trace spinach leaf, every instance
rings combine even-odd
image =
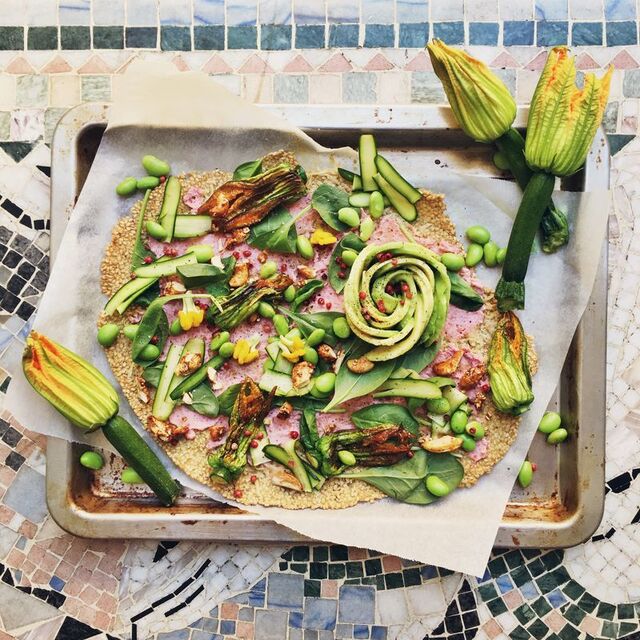
[[[217,398],[219,405],[219,415],[230,416],[234,404],[240,390],[241,384],[237,383],[229,387],[221,394]]]
[[[212,283],[223,282],[229,278],[226,272],[215,265],[198,263],[194,264],[179,266],[177,271],[187,289],[191,289],[204,286]]]
[[[351,249],[357,252],[362,251],[366,245],[355,233],[348,233],[338,242],[333,251],[329,262],[328,271],[328,282],[337,293],[341,293],[345,286],[346,282],[346,278],[342,278],[338,275],[343,269],[337,263],[335,259],[341,257],[342,252],[346,249]],[[345,276],[349,273],[345,271]]]
[[[168,319],[164,310],[163,305],[164,300],[160,298],[149,305],[139,324],[132,346],[132,357],[134,362],[138,362],[140,354],[151,341],[155,335],[158,339],[156,343],[161,352],[165,344],[169,334],[169,326]]]
[[[233,256],[229,256],[222,259],[224,270],[224,276],[204,286],[205,291],[209,294],[215,297],[222,297],[230,294],[230,290],[228,282],[232,275],[236,264],[236,260]]]
[[[393,424],[402,426],[413,434],[417,434],[419,430],[419,423],[405,406],[391,403],[382,403],[368,406],[353,413],[351,417],[352,422],[360,429],[366,429],[381,424]]]
[[[296,312],[303,303],[312,297],[315,292],[318,291],[324,287],[324,282],[321,280],[313,279],[308,281],[301,287],[297,290],[296,295],[291,305],[292,312]]]
[[[403,369],[409,369],[419,373],[425,369],[433,360],[436,356],[441,346],[439,341],[426,348],[422,345],[418,345],[405,354],[397,360],[396,370]]]
[[[345,231],[350,228],[338,219],[338,212],[341,208],[349,206],[348,196],[347,192],[332,185],[328,184],[321,184],[314,192],[312,196],[312,206],[318,213],[324,222],[332,228],[338,231]]]
[[[262,159],[257,159],[257,160],[245,162],[236,167],[233,173],[232,180],[244,180],[252,177],[262,172]]]
[[[483,306],[484,302],[483,298],[461,277],[456,272],[447,272],[451,283],[450,303],[455,306],[467,311],[475,311],[479,309]]]
[[[316,399],[309,395],[304,396],[297,396],[293,397],[277,396],[274,399],[273,404],[279,406],[285,402],[287,402],[292,405],[294,409],[301,411],[309,409],[315,412],[322,411],[327,403],[327,399]]]
[[[198,413],[210,417],[216,417],[219,412],[219,401],[208,384],[205,381],[193,389],[190,393],[193,402],[188,406]]]
[[[310,408],[303,409],[300,421],[300,440],[305,450],[310,451],[315,450],[318,440],[320,439],[317,428],[316,417],[316,413],[314,409]]]
[[[304,209],[294,217],[285,208],[280,206],[275,208],[272,212],[256,225],[252,226],[247,241],[248,244],[262,250],[270,250],[279,253],[291,254],[296,252],[296,248],[297,232],[295,226],[295,222],[300,215],[307,211]]]
[[[156,362],[144,368],[142,376],[146,383],[150,385],[155,388],[157,388],[162,371],[164,367],[164,361],[156,361]]]
[[[373,369],[365,373],[352,373],[346,365],[347,359],[360,357],[370,350],[371,346],[358,339],[354,339],[346,350],[343,363],[338,370],[335,384],[334,395],[325,408],[325,412],[349,400],[366,395],[374,391],[386,381],[393,371],[396,362],[392,360],[375,363]]]
[[[464,468],[458,459],[453,455],[446,453],[428,453],[428,475],[435,475],[447,484],[451,491],[458,487],[464,475]]]
[[[151,193],[151,189],[147,189],[143,198],[137,222],[136,235],[132,257],[132,271],[143,265],[145,258],[150,257],[155,260],[156,256],[153,252],[146,248],[142,238],[142,232],[147,205]]]
[[[158,282],[155,282],[147,289],[143,291],[140,295],[135,298],[135,304],[143,307],[147,307],[156,299],[160,296],[160,287]]]
[[[323,341],[331,346],[335,346],[338,340],[333,331],[333,321],[342,314],[335,312],[297,313],[293,312],[283,306],[279,309],[281,313],[287,316],[293,320],[305,338],[309,336],[314,330],[320,328],[325,331],[325,337]]]

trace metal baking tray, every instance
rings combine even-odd
[[[549,447],[539,434],[533,441],[530,456],[538,465],[535,482],[527,491],[515,486],[496,538],[497,547],[566,547],[578,544],[592,535],[601,521],[604,506],[605,370],[607,271],[605,244],[593,293],[574,337],[551,408],[559,409],[570,426],[571,438],[560,447]],[[60,526],[77,536],[106,538],[205,539],[209,540],[295,542],[306,538],[274,522],[212,500],[196,493],[187,493],[172,509],[160,509],[147,489],[124,487],[118,480],[118,461],[114,459],[97,475],[76,464],[83,446],[56,439],[49,439],[47,459],[47,503],[52,516]],[[288,119],[326,147],[354,146],[362,130],[374,132],[380,149],[401,166],[409,151],[413,160],[425,163],[434,172],[450,168],[480,175],[495,175],[489,146],[471,142],[457,127],[448,108],[429,106],[374,107],[370,106],[304,106],[265,106]],[[93,160],[107,122],[108,106],[86,103],[70,110],[61,120],[53,136],[51,238],[52,260],[55,256],[68,218]],[[608,189],[609,155],[605,135],[599,131],[584,171],[563,182],[563,190]],[[526,110],[520,108],[516,124],[521,127],[526,121]]]

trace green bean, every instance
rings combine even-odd
[[[274,317],[276,313],[275,309],[272,305],[264,301],[259,303],[258,307],[258,311],[259,315],[265,318],[270,319]]]
[[[465,433],[461,433],[456,436],[462,439],[462,447],[465,451],[470,452],[476,449],[476,441],[472,437]]]
[[[283,336],[287,334],[289,330],[289,325],[287,320],[284,315],[279,314],[275,314],[272,319],[272,321],[278,335]]]
[[[432,413],[438,415],[443,415],[447,414],[450,410],[450,404],[446,398],[436,398],[432,399],[428,399],[426,403],[427,411],[428,413]]]
[[[235,348],[235,344],[233,342],[227,341],[220,346],[218,350],[218,355],[226,359],[230,358],[233,354]]]
[[[136,178],[132,177],[127,177],[118,184],[115,189],[117,194],[124,197],[132,195],[136,191],[137,187],[137,182]]]
[[[348,265],[346,266],[352,266],[359,254],[355,251],[350,249],[345,249],[347,250],[342,251],[341,256],[342,260]]]
[[[160,351],[158,347],[153,344],[147,344],[140,353],[139,358],[145,361],[151,361],[157,359],[160,355]]]
[[[425,482],[427,490],[432,494],[437,497],[444,497],[450,493],[450,488],[440,477],[431,474],[427,476]]]
[[[498,245],[492,241],[488,241],[483,248],[485,266],[490,267],[495,267],[497,264],[497,253],[499,249]]]
[[[116,324],[112,323],[108,323],[98,328],[97,339],[100,345],[104,347],[108,347],[112,346],[115,342],[120,332],[120,328]]]
[[[283,295],[285,301],[291,303],[295,299],[296,293],[296,289],[294,285],[290,285],[284,290]]]
[[[314,365],[318,363],[319,356],[316,350],[311,347],[306,347],[303,357],[305,361],[309,362]]]
[[[336,378],[336,374],[332,372],[327,372],[322,374],[315,379],[315,388],[321,393],[330,393],[334,390]]]
[[[314,250],[313,246],[310,241],[306,236],[298,235],[296,242],[297,250],[300,256],[304,259],[308,260],[313,258],[314,254]]]
[[[160,178],[153,176],[147,176],[142,178],[137,179],[136,184],[136,188],[139,190],[153,189],[160,185]]]
[[[480,244],[471,243],[467,248],[465,263],[467,267],[472,267],[477,265],[483,258],[484,254],[483,248]]]
[[[533,468],[531,462],[527,461],[524,461],[520,469],[517,477],[518,481],[522,488],[528,487],[531,483],[533,479]]]
[[[368,217],[362,220],[360,224],[359,231],[359,236],[362,241],[366,242],[369,240],[375,229],[375,223],[372,218]]]
[[[340,450],[337,452],[337,456],[342,463],[347,466],[354,466],[357,462],[356,458],[352,452],[345,450]]]
[[[94,470],[100,470],[104,465],[104,460],[102,456],[97,452],[93,451],[85,451],[80,457],[79,461],[81,465],[87,468]]]
[[[152,155],[145,155],[142,159],[142,165],[146,172],[151,176],[159,177],[168,175],[170,172],[170,168],[169,164]]]
[[[384,211],[384,199],[382,195],[379,191],[374,191],[370,194],[369,207],[369,212],[370,216],[374,219],[378,219],[383,215]]]
[[[547,442],[550,444],[555,445],[559,444],[563,442],[567,439],[568,435],[568,431],[564,428],[559,428],[550,433],[547,437]]]
[[[322,343],[326,334],[325,330],[321,328],[317,328],[312,331],[309,335],[306,340],[307,345],[312,346],[310,347],[315,347]]]
[[[166,239],[167,235],[166,231],[162,225],[155,221],[150,220],[146,222],[146,230],[149,235],[154,238],[160,241],[164,241]]]
[[[210,350],[214,352],[219,350],[222,345],[229,340],[230,334],[228,331],[223,331],[212,338],[210,345]]]
[[[121,473],[120,480],[125,484],[142,484],[145,482],[133,468],[125,468]]]
[[[344,316],[339,316],[333,320],[332,327],[334,333],[338,338],[343,339],[347,339],[351,334],[351,330]]]
[[[138,325],[136,324],[127,324],[123,329],[123,334],[130,340],[134,340],[138,330]]]
[[[457,272],[461,270],[465,265],[465,260],[463,256],[459,254],[449,253],[443,253],[440,257],[442,262],[446,268],[450,271]]]
[[[508,248],[504,247],[497,250],[496,256],[497,264],[501,266],[504,262],[506,257],[507,249]]]
[[[213,257],[214,253],[213,246],[205,244],[192,245],[194,246],[189,247],[188,252],[196,254],[195,255],[198,263],[205,263],[210,262]]]
[[[451,416],[450,423],[451,429],[455,434],[463,433],[467,424],[468,420],[468,416],[466,412],[462,410],[458,409]]]
[[[344,207],[339,209],[337,215],[339,221],[351,228],[358,227],[360,223],[360,217],[357,211],[352,207]]]
[[[477,421],[471,421],[467,423],[465,430],[468,435],[472,436],[475,440],[479,440],[483,438],[485,434],[485,430],[483,425]]]
[[[469,227],[466,231],[466,235],[470,241],[477,244],[484,245],[491,239],[491,235],[488,229],[481,225],[476,225]]]
[[[259,273],[261,278],[269,278],[277,272],[278,268],[276,262],[270,260],[264,263],[261,267]]]
[[[179,318],[175,318],[171,323],[169,327],[169,331],[170,335],[175,336],[179,335],[183,332],[180,322]]]
[[[538,428],[539,431],[545,434],[549,434],[561,427],[561,416],[557,412],[549,411],[551,412],[546,412],[540,421]]]

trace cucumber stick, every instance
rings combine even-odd
[[[170,176],[166,182],[163,202],[159,214],[158,221],[166,231],[166,241],[169,242],[173,239],[175,223],[178,207],[180,202],[181,190],[180,181],[174,176]]]
[[[374,174],[374,180],[379,188],[385,196],[387,196],[392,205],[405,220],[412,222],[417,218],[417,211],[415,205],[410,202],[398,191],[380,174]]]
[[[341,177],[351,183],[352,189],[354,191],[358,191],[362,190],[362,181],[360,175],[343,168],[338,168],[338,172]]]
[[[133,468],[154,492],[164,506],[171,506],[179,494],[181,488],[171,477],[159,458],[133,427],[126,420],[116,415],[104,425],[102,431],[106,438],[122,456],[129,466]]]
[[[375,138],[372,134],[361,134],[359,142],[359,152],[360,172],[362,183],[362,189],[365,191],[371,191],[378,190],[373,176],[379,171],[376,167],[375,160],[377,153]]]
[[[349,196],[348,201],[351,206],[361,208],[369,206],[370,198],[370,193],[362,191],[353,191]]]
[[[210,216],[206,215],[176,215],[173,237],[179,239],[198,237],[208,234],[211,230],[212,221]]]
[[[375,162],[377,168],[377,172],[392,186],[413,205],[421,199],[422,194],[399,174],[397,170],[392,166],[390,162],[380,155],[376,155]]]
[[[266,457],[286,467],[291,472],[292,472],[301,484],[303,492],[311,492],[313,488],[305,466],[295,451],[295,440],[289,440],[281,446],[269,444],[264,447],[263,452]]]
[[[197,264],[197,258],[195,253],[191,252],[169,260],[159,260],[149,264],[144,265],[136,269],[134,273],[137,277],[144,278],[157,278],[176,274],[177,267],[189,264]]]
[[[171,399],[178,402],[184,395],[194,389],[207,379],[208,375],[208,369],[212,368],[216,370],[224,363],[225,359],[218,355],[215,355],[204,363],[200,368],[182,380],[169,394]]]
[[[134,300],[157,281],[157,277],[148,277],[146,278],[135,278],[122,285],[113,295],[107,303],[104,309],[104,314],[111,315],[116,311],[121,315]]]

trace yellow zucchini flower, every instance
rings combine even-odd
[[[247,364],[252,362],[258,358],[259,353],[252,341],[242,338],[235,343],[235,347],[233,353],[233,358],[241,365]]]
[[[192,297],[185,297],[183,300],[183,309],[178,312],[179,323],[183,331],[187,331],[191,329],[200,326],[204,318],[204,310],[196,306]]]
[[[313,232],[310,238],[311,244],[315,245],[324,246],[333,244],[337,242],[337,237],[331,233],[320,228],[316,228]]]
[[[280,340],[281,351],[284,358],[290,362],[294,363],[298,362],[300,358],[304,356],[306,346],[304,341],[298,336],[294,336],[291,340],[281,337]]]

